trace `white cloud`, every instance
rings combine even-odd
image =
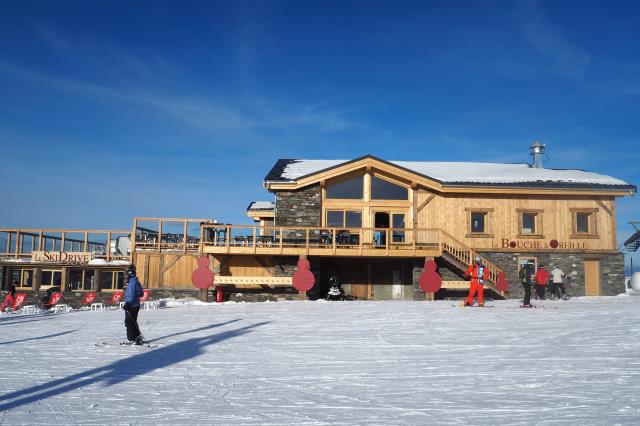
[[[71,54],[73,50],[70,44],[65,40],[56,32],[48,28],[40,27],[34,27],[34,31],[40,36],[45,43],[57,51],[61,53],[67,54]]]
[[[566,35],[561,28],[548,20],[538,0],[518,0],[515,7],[515,18],[527,41],[542,55],[553,61],[558,68],[569,75],[581,76],[588,70],[591,60],[590,54],[583,48],[571,41]]]
[[[105,102],[117,102],[137,105],[161,112],[180,122],[211,133],[237,133],[266,128],[284,130],[295,127],[301,127],[312,130],[329,133],[347,130],[364,130],[367,126],[354,122],[347,117],[348,112],[290,101],[271,100],[255,97],[248,100],[241,99],[232,101],[226,99],[187,94],[176,94],[166,91],[101,84],[43,74],[5,61],[0,61],[0,73],[25,81],[45,89],[62,92],[75,96],[94,99]]]

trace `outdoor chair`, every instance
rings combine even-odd
[[[151,294],[150,290],[146,289],[144,290],[143,291],[143,297],[139,298],[141,303],[142,301],[144,310],[157,309],[158,302],[156,301],[152,301],[151,298]]]
[[[62,292],[52,292],[50,296],[49,300],[43,303],[43,308],[47,310],[54,308],[60,301],[62,298]]]
[[[44,303],[43,306],[44,309],[49,310],[53,309],[54,313],[63,312],[68,312],[72,310],[70,306],[66,304],[60,304],[62,297],[62,292],[53,292],[48,302]]]
[[[125,302],[121,302],[122,299],[124,295],[124,291],[116,291],[112,293],[111,299],[106,302],[106,306],[113,307],[118,307],[118,309],[121,309]]]
[[[84,295],[81,301],[81,305],[85,310],[88,309],[92,311],[104,310],[106,308],[102,302],[96,302],[97,298],[97,292],[89,292]]]
[[[36,305],[30,305],[24,306],[26,299],[27,295],[24,293],[16,293],[14,303],[11,310],[15,313],[19,313],[26,314],[30,313],[35,314],[36,312]]]

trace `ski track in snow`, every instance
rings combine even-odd
[[[525,425],[640,424],[640,297],[621,296],[608,298],[579,298],[568,301],[546,301],[546,309],[512,309],[520,303],[514,300],[491,302],[495,309],[464,309],[451,306],[451,302],[292,302],[178,306],[140,313],[139,326],[154,348],[114,345],[95,347],[96,342],[117,342],[125,336],[122,311],[0,316],[0,425],[25,424],[146,424],[295,425],[504,424]]]

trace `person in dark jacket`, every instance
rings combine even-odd
[[[142,287],[136,275],[135,265],[131,265],[128,269],[126,274],[127,278],[127,286],[125,292],[125,302],[123,308],[125,312],[125,324],[127,332],[127,340],[132,343],[139,345],[143,343],[143,337],[139,329],[137,321],[138,315],[140,308],[140,303],[139,299],[143,296],[143,292]]]
[[[10,307],[13,308],[15,301],[16,290],[16,286],[18,283],[15,279],[10,285],[8,289],[8,292],[3,303],[0,308],[0,312],[5,312],[6,307]]]
[[[524,290],[524,297],[523,302],[521,306],[523,308],[531,308],[532,306],[530,300],[531,295],[532,279],[534,265],[528,262],[522,264],[519,273],[519,277]]]

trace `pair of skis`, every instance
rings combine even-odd
[[[103,342],[96,343],[95,346],[97,347],[101,347],[124,346],[133,346],[151,349],[157,347],[157,344],[152,344],[148,342],[144,341],[142,343],[136,344],[135,342],[129,341],[115,342],[111,342],[101,341]]]
[[[118,344],[121,346],[137,346],[149,348],[153,348],[158,345],[152,345],[146,340],[141,332],[140,328],[138,324],[137,320],[135,320],[127,309],[124,309],[129,318],[134,324],[138,332],[138,338],[134,341],[123,341]],[[111,346],[115,346],[115,343],[101,342],[94,345],[100,347]]]

